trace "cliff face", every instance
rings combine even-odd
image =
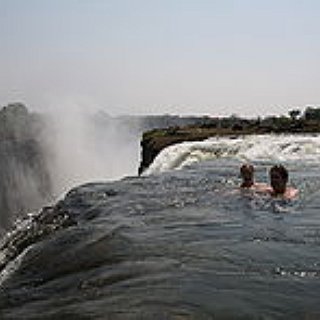
[[[38,139],[39,119],[35,119],[22,104],[12,104],[0,110],[0,211],[0,233],[7,229],[16,218],[39,208],[44,205],[50,196],[51,192],[50,178],[48,172],[44,155],[40,143]]]

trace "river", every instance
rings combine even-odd
[[[170,147],[161,153],[142,177],[128,177],[112,182],[97,181],[74,188],[53,207],[47,207],[21,221],[0,241],[0,319],[225,319],[320,319],[320,313],[320,140],[319,136],[260,136],[251,138],[215,139]],[[269,168],[279,161],[289,169],[290,183],[299,189],[299,197],[290,201],[239,189],[239,167],[245,160],[255,164],[257,181],[267,182]]]

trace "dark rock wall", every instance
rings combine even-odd
[[[10,227],[14,220],[21,216],[25,216],[29,212],[39,209],[47,202],[51,194],[51,185],[44,155],[39,139],[40,131],[39,133],[40,123],[27,110],[22,104],[12,104],[0,110],[0,234]]]

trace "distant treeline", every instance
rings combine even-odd
[[[309,106],[302,112],[297,109],[290,110],[287,115],[260,117],[249,119],[238,116],[234,114],[227,117],[197,116],[159,115],[134,116],[130,115],[113,117],[102,111],[96,113],[93,118],[96,123],[101,126],[107,125],[111,122],[116,122],[122,127],[124,126],[133,130],[146,131],[154,129],[163,129],[172,127],[197,126],[207,128],[233,128],[237,130],[246,130],[252,128],[261,128],[268,132],[274,132],[290,130],[295,131],[312,131],[320,132],[320,107],[313,107]],[[45,124],[41,114],[29,112],[26,106],[21,103],[12,103],[0,109],[0,140],[7,139],[21,140],[32,139],[37,136]]]
[[[237,131],[243,131],[249,133],[292,133],[315,132],[320,132],[320,108],[316,107],[308,107],[302,112],[297,109],[290,110],[287,115],[260,117],[253,119],[247,119],[232,115],[230,117],[218,118],[206,118],[200,126],[206,128],[226,129],[228,128]]]
[[[242,118],[234,114],[228,117],[211,117],[193,118],[194,122],[191,126],[197,126],[201,128],[222,129],[230,129],[234,131],[243,131],[249,133],[287,133],[320,132],[320,107],[308,107],[302,112],[297,109],[290,110],[287,115],[259,117],[251,119]]]

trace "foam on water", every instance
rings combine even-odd
[[[218,137],[199,142],[185,142],[170,146],[161,151],[150,166],[145,172],[146,175],[153,174],[175,169],[180,169],[193,163],[212,159],[223,158],[234,158],[246,161],[268,161],[277,162],[302,160],[308,163],[320,162],[320,135],[251,135],[233,138],[227,137]]]

